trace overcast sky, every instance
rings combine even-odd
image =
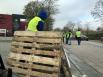
[[[56,3],[60,6],[58,6],[59,10],[60,13],[54,16],[54,17],[56,21],[55,20],[54,26],[55,28],[58,27],[62,28],[65,24],[67,24],[68,21],[81,22],[83,24],[87,23],[85,22],[90,22],[91,27],[94,29],[96,29],[97,25],[98,27],[100,22],[95,22],[95,21],[92,17],[90,13],[90,12],[93,8],[95,3],[97,0],[60,0]],[[31,0],[0,0],[0,13],[5,14],[22,14],[24,6],[30,1],[33,1]]]

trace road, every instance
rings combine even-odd
[[[8,55],[10,51],[10,47],[11,45],[10,41],[0,41],[0,54],[2,57],[5,63],[6,61],[7,55]]]
[[[96,75],[100,73],[101,74],[103,74],[103,44],[94,42],[87,41],[83,41],[80,46],[78,46],[76,41],[73,41],[71,47],[70,45],[66,45],[66,46],[70,52],[71,53],[73,54],[71,55],[76,55],[74,56],[72,56],[72,59],[76,57],[75,56],[79,57],[77,58],[79,59],[83,62],[82,63],[83,67],[87,67],[81,70],[86,70],[84,69],[88,70],[89,68],[89,72],[87,73],[95,74]],[[103,77],[103,75],[99,76],[100,75],[96,76],[91,75],[91,77],[93,76],[94,77]],[[82,62],[80,62],[80,61],[74,63],[79,63],[77,65]],[[84,65],[83,63],[84,61]]]

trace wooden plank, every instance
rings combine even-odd
[[[26,55],[14,53],[10,53],[8,58],[14,59],[17,60],[24,60],[32,63],[33,62],[39,63],[52,65],[57,66],[59,66],[60,65],[59,58],[49,58],[37,56],[31,55]]]
[[[56,57],[61,55],[61,51],[57,50],[51,51],[41,50],[29,49],[17,48],[13,46],[12,45],[11,51],[17,53],[28,53],[38,55],[43,55],[52,56]]]
[[[23,53],[21,52],[27,53],[31,53],[29,54],[34,53],[32,51],[36,50],[32,48],[33,49],[26,49],[22,47],[18,48],[14,46],[11,46],[11,51],[17,53]]]
[[[61,45],[59,44],[42,44],[34,43],[33,47],[38,48],[43,48],[47,49],[45,48],[50,49],[60,49],[61,47]]]
[[[56,44],[60,43],[59,44],[63,41],[61,39],[55,38],[50,38],[52,39],[48,38],[42,38],[36,37],[35,40],[35,42],[44,43],[54,43],[52,44],[58,43]]]
[[[23,36],[25,37],[14,36],[13,40],[16,41],[23,42],[27,41],[28,42],[34,42],[34,38],[33,37],[29,37]]]
[[[48,31],[38,31],[37,33],[36,31],[36,36],[39,37],[46,37],[57,38],[61,38],[62,37],[62,33],[60,32]]]
[[[59,68],[60,67],[53,67],[41,65],[28,63],[24,62],[15,61],[15,60],[8,59],[7,62],[8,65],[11,66],[20,67],[25,68],[36,69],[41,70],[48,71],[53,73],[54,71],[54,73],[57,72],[58,72]]]
[[[59,51],[54,50],[56,51],[48,51],[40,50],[36,50],[32,53],[40,55],[44,55],[56,57],[59,57],[61,52],[58,50]]]
[[[29,47],[33,47],[33,43],[29,43],[17,42],[16,43],[15,41],[10,44],[13,46],[20,46],[18,47],[22,46],[23,47],[24,46]]]
[[[35,36],[35,32],[29,31],[15,31],[14,36],[30,36],[34,37]]]
[[[29,70],[27,70],[20,68],[15,67],[11,67],[13,70],[13,72],[21,74],[29,75],[33,76],[42,77],[58,77],[58,74],[56,73],[50,74],[41,72]]]

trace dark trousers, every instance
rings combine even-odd
[[[78,45],[82,44],[81,43],[81,37],[77,37]]]
[[[66,44],[68,44],[68,42],[69,38],[66,38]]]

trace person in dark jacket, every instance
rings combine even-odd
[[[43,9],[39,11],[41,12],[38,13],[38,16],[36,16],[32,19],[30,21],[28,24],[27,30],[30,31],[34,32],[39,31],[43,31],[44,27],[44,22],[47,18],[48,17],[47,12]]]
[[[70,29],[67,33],[66,31],[66,44],[67,44],[71,45],[71,41],[72,33]]]

